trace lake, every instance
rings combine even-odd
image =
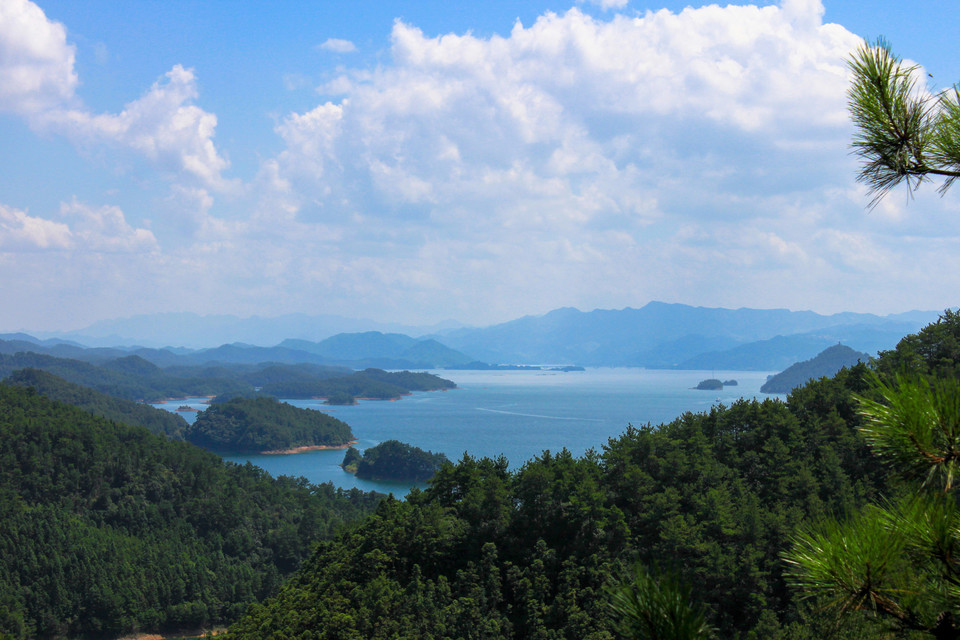
[[[522,371],[431,371],[456,383],[459,389],[441,392],[417,392],[398,401],[364,401],[352,406],[328,406],[317,400],[286,400],[296,406],[324,411],[350,424],[361,450],[393,438],[427,450],[444,453],[455,462],[466,452],[475,457],[505,455],[514,469],[546,450],[555,452],[565,448],[578,456],[592,448],[599,451],[608,440],[621,434],[629,424],[666,423],[687,411],[702,412],[719,403],[729,404],[742,397],[751,398],[781,397],[760,393],[760,387],[771,372],[691,371],[598,368],[580,372]],[[339,468],[344,450],[327,450],[285,455],[223,456],[228,460],[242,463],[249,461],[276,475],[303,476],[314,483],[332,482],[337,486],[406,494],[409,486],[361,480]],[[739,385],[713,391],[694,390],[697,383],[705,378],[736,379]],[[203,409],[205,398],[192,398],[153,405],[172,411],[184,404]],[[196,414],[184,412],[183,416],[192,422]]]

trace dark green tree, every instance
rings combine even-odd
[[[857,130],[852,145],[855,152],[864,161],[857,179],[866,184],[873,195],[872,206],[901,182],[905,182],[911,191],[917,189],[922,182],[935,176],[946,178],[940,189],[942,194],[960,175],[960,88],[955,86],[950,90],[932,96],[917,84],[921,76],[917,66],[907,66],[894,54],[885,40],[881,39],[874,43],[865,43],[853,56],[849,63],[854,78],[848,93],[849,110]]]
[[[861,430],[874,452],[904,478],[906,490],[884,503],[871,506],[845,521],[831,521],[800,533],[785,559],[792,567],[792,581],[809,595],[822,598],[841,616],[864,612],[884,619],[899,632],[913,631],[938,640],[960,639],[960,511],[955,490],[960,468],[960,381],[952,378],[928,382],[917,379],[901,379],[891,384],[877,383],[883,401],[860,399],[860,412],[865,420]]]
[[[705,640],[711,637],[712,629],[707,623],[704,611],[691,602],[690,587],[671,574],[666,574],[658,578],[641,565],[637,563],[630,578],[614,584],[609,588],[609,606],[614,617],[616,628],[624,638],[639,640]]]

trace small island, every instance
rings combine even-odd
[[[175,410],[178,412],[199,412],[200,410],[196,408],[186,405],[181,405]]]
[[[331,405],[344,406],[355,405],[359,403],[352,394],[343,391],[339,392],[335,392],[328,396],[324,402],[324,404]]]
[[[723,381],[723,386],[738,386],[738,381],[735,379],[729,379],[731,380],[727,380]]]
[[[213,405],[198,414],[196,421],[185,431],[185,440],[215,452],[246,453],[291,453],[326,448],[344,448],[356,442],[349,425],[323,412],[311,409],[301,409],[269,397],[237,398]]]
[[[388,440],[361,453],[352,447],[348,448],[341,466],[348,472],[355,473],[358,478],[373,480],[407,482],[425,482],[431,478],[441,466],[450,462],[444,454],[424,450],[396,440]]]
[[[718,379],[707,379],[698,383],[695,389],[700,390],[722,390],[724,385],[722,381]]]

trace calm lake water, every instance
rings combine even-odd
[[[579,372],[519,371],[434,371],[437,375],[453,380],[460,388],[444,392],[417,392],[398,401],[364,401],[352,406],[327,406],[316,400],[287,400],[295,406],[324,411],[350,424],[361,450],[393,438],[427,450],[443,453],[456,462],[466,452],[474,457],[505,455],[514,469],[546,450],[555,452],[565,448],[578,456],[592,448],[599,451],[608,440],[621,434],[629,424],[666,423],[687,411],[702,412],[719,403],[729,404],[739,398],[783,397],[758,392],[769,372],[695,371],[666,371],[600,368]],[[327,450],[288,455],[223,456],[232,462],[252,462],[274,475],[303,476],[314,483],[332,482],[337,486],[406,494],[409,486],[360,480],[338,467],[344,456],[343,450]],[[705,378],[735,379],[740,384],[717,391],[700,391],[692,388]],[[203,409],[205,399],[193,398],[154,405],[172,411],[184,404]],[[190,422],[197,414],[182,412]]]

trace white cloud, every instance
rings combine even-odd
[[[518,23],[508,36],[429,35],[399,20],[392,32],[391,62],[370,70],[343,71],[323,88],[344,97],[286,117],[276,128],[286,147],[271,163],[272,180],[283,183],[284,220],[294,209],[298,225],[324,224],[341,230],[344,255],[363,255],[338,271],[338,282],[383,280],[383,288],[407,288],[406,297],[433,298],[434,315],[454,315],[443,307],[481,303],[492,316],[507,318],[520,299],[540,310],[567,304],[622,305],[625,290],[640,303],[652,297],[676,300],[677,290],[715,304],[727,303],[744,271],[805,269],[818,277],[849,268],[825,255],[827,242],[817,245],[815,221],[848,225],[836,211],[860,215],[863,205],[849,198],[854,172],[846,148],[850,135],[844,99],[848,80],[845,58],[861,39],[841,27],[822,23],[823,6],[815,0],[785,0],[781,6],[717,6],[597,19],[576,10],[543,16],[528,28]],[[399,267],[412,277],[402,283],[385,279]],[[702,229],[703,237],[683,236],[682,228]],[[666,260],[685,260],[684,266],[664,266]],[[423,254],[435,263],[420,264]]]
[[[72,243],[72,235],[70,229],[64,224],[37,217],[33,217],[22,211],[0,204],[0,252],[18,252],[68,248]]]
[[[237,186],[221,177],[230,164],[218,151],[213,141],[217,118],[194,104],[198,96],[193,70],[176,65],[142,97],[127,104],[120,114],[96,114],[83,107],[75,94],[79,80],[74,68],[75,47],[67,43],[65,26],[49,20],[38,6],[27,0],[4,0],[0,5],[0,109],[14,112],[26,118],[35,129],[57,132],[81,143],[107,144],[130,149],[178,175],[189,176],[209,188],[224,190]],[[97,46],[97,56],[106,49]]]
[[[229,162],[219,154],[213,141],[217,120],[216,116],[203,110],[192,103],[197,97],[196,79],[192,70],[176,64],[160,81],[156,82],[144,96],[130,103],[118,114],[93,114],[80,110],[53,110],[43,116],[43,125],[86,143],[92,142],[116,145],[132,149],[176,173],[191,175],[207,187],[223,190],[232,185],[222,177],[222,172],[229,167]]]
[[[330,38],[319,45],[319,49],[340,53],[348,53],[356,51],[356,47],[353,42],[344,39]]]
[[[66,43],[66,31],[63,25],[48,20],[41,9],[27,0],[4,0],[0,5],[0,109],[26,115],[69,102],[73,98],[78,79],[74,69],[75,47]]]
[[[621,9],[627,6],[629,0],[576,0],[581,4],[586,3],[598,6],[605,11],[613,9]]]
[[[122,211],[117,207],[108,206],[95,208],[74,200],[68,203],[61,203],[58,221],[30,215],[26,212],[0,204],[0,252],[68,251],[74,254],[133,253],[157,251],[158,246],[152,233],[145,229],[135,229],[128,224]]]
[[[154,252],[159,250],[156,239],[151,231],[141,228],[134,228],[128,223],[122,210],[115,206],[105,206],[95,207],[79,202],[75,199],[70,202],[61,204],[60,217],[69,224],[71,231],[71,244],[74,249],[86,253],[133,253]]]

